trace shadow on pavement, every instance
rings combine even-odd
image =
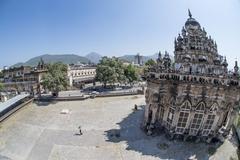
[[[9,158],[8,157],[2,156],[1,156],[0,154],[0,160],[13,160]]]
[[[156,157],[160,159],[188,160],[189,157],[194,156],[199,160],[208,160],[209,158],[216,150],[220,145],[214,144],[210,144],[190,142],[185,142],[181,140],[170,140],[166,138],[165,134],[161,131],[158,133],[162,133],[156,136],[147,136],[141,129],[141,124],[143,120],[144,108],[134,111],[121,121],[122,122],[117,123],[121,129],[113,129],[105,131],[105,136],[106,134],[107,139],[106,141],[114,143],[126,142],[127,146],[124,150],[138,152],[142,155]],[[209,151],[211,148],[211,154]]]
[[[47,106],[51,104],[56,104],[59,102],[55,101],[37,101],[33,102],[38,106],[41,107]]]

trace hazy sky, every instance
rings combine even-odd
[[[103,55],[113,55],[134,54],[139,53],[145,55],[151,55],[159,51],[167,50],[173,55],[173,45],[174,39],[181,30],[188,16],[187,9],[190,8],[193,15],[213,38],[217,41],[219,54],[226,55],[231,66],[237,56],[240,61],[240,0],[0,0],[0,67],[28,60],[30,58],[43,54],[70,54],[85,55],[90,52],[94,51]]]

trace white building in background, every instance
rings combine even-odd
[[[68,68],[68,73],[69,85],[71,86],[80,87],[85,84],[88,83],[94,82],[96,74],[96,67],[94,66],[87,66],[79,64],[74,64],[76,65],[69,65]]]

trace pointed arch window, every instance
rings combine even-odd
[[[203,102],[199,104],[196,108],[196,110],[193,118],[191,123],[190,130],[190,134],[193,135],[197,135],[198,132],[201,126],[203,120],[205,107],[205,105]]]
[[[209,114],[207,115],[207,119],[203,127],[202,135],[206,136],[209,135],[210,132],[213,126],[213,124],[215,120],[216,116],[216,112],[218,109],[218,104],[214,103],[211,107],[209,111]]]
[[[186,101],[186,103],[185,101],[181,107],[181,111],[189,111],[191,108],[191,103],[188,101]]]
[[[218,104],[215,103],[211,106],[210,111],[210,112],[214,112],[217,111],[218,107]]]
[[[190,114],[191,104],[189,101],[185,101],[187,102],[184,102],[180,109],[179,117],[176,130],[177,133],[181,134],[185,131],[189,117]]]

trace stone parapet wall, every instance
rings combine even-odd
[[[237,78],[232,78],[225,76],[216,76],[198,75],[187,74],[175,73],[171,73],[165,72],[161,73],[153,72],[149,72],[146,77],[147,79],[152,80],[170,80],[188,82],[194,83],[209,84],[218,85],[233,86],[240,87],[240,80]]]

